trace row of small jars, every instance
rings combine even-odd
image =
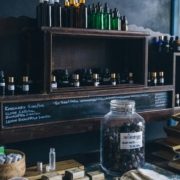
[[[158,72],[149,72],[148,75],[148,84],[149,86],[164,85],[165,81],[164,76],[164,72],[162,71]]]
[[[29,94],[30,90],[30,89],[29,77],[27,76],[23,76],[21,81],[20,85],[15,83],[15,78],[13,76],[7,77],[7,83],[5,80],[4,71],[0,70],[0,96],[10,95],[14,96],[12,95],[19,94]]]
[[[131,72],[125,75],[124,74],[120,75],[120,73],[110,73],[110,71],[106,71],[106,74],[102,75],[101,75],[97,73],[90,73],[86,75],[88,76],[82,76],[82,74],[74,73],[70,76],[67,72],[67,70],[65,70],[66,72],[62,75],[60,76],[55,73],[57,75],[52,75],[51,86],[52,90],[53,89],[64,87],[71,87],[90,86],[94,86],[96,87],[100,85],[110,85],[115,86],[118,84],[134,84],[134,82],[133,73]]]

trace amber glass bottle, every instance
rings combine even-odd
[[[62,26],[65,27],[69,27],[70,26],[69,21],[69,7],[70,5],[68,0],[65,0],[65,2],[62,15]]]
[[[75,27],[76,25],[76,21],[75,23],[76,18],[75,14],[76,8],[76,1],[74,0],[70,0],[69,13],[69,27]]]
[[[14,77],[9,77],[8,80],[7,93],[9,95],[15,95],[15,90]]]
[[[29,94],[30,89],[29,84],[29,77],[27,76],[23,76],[22,82],[23,80],[22,85],[22,93],[25,94]]]
[[[4,96],[5,94],[5,84],[4,71],[0,70],[0,96]]]

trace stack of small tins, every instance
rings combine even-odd
[[[39,4],[38,4],[36,12],[37,16],[37,21],[38,27],[44,26],[53,27],[61,27],[82,28],[90,28],[94,29],[111,30],[120,30],[127,31],[128,29],[128,22],[126,16],[120,16],[120,15],[119,11],[115,8],[114,10],[110,9],[107,3],[105,3],[103,7],[100,3],[99,3],[86,6],[85,4],[85,0],[65,0],[64,5],[64,6],[61,5],[59,0],[39,0]]]

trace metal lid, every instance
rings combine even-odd
[[[131,100],[124,100],[114,99],[116,100],[111,100],[110,104],[111,108],[111,110],[114,110],[119,112],[123,112],[128,113],[126,112],[133,113],[135,112],[135,101]]]

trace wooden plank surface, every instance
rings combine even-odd
[[[65,170],[77,167],[81,169],[84,169],[84,165],[83,165],[80,163],[72,159],[71,160],[67,160],[58,162],[56,164],[56,171],[53,171],[59,174],[64,174],[65,172]],[[37,171],[37,167],[35,166],[32,167],[28,168],[27,167],[25,177],[29,179],[30,180],[37,180],[41,179],[42,174],[43,175],[46,175],[52,172],[46,173],[41,173]]]

